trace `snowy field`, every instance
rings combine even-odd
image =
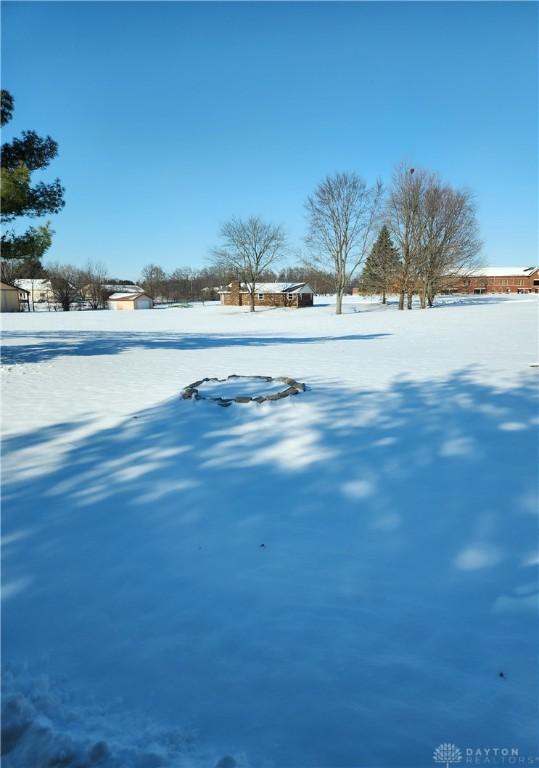
[[[517,748],[520,756],[538,757],[538,706],[537,375],[537,296],[449,298],[431,310],[404,312],[366,300],[349,300],[339,318],[329,298],[311,309],[248,311],[211,305],[129,312],[82,312],[3,315],[3,641],[6,768],[78,767],[127,768],[234,768],[427,768],[440,742],[467,748]],[[290,376],[308,385],[308,391],[278,402],[220,407],[210,401],[180,401],[180,389],[198,379],[232,374]]]

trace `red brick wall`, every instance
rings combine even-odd
[[[485,293],[507,293],[530,292],[539,293],[539,272],[536,272],[530,276],[518,277],[507,276],[495,277],[491,276],[485,277],[471,277],[464,280],[457,286],[456,290],[466,293],[472,293],[481,291]]]

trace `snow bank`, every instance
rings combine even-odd
[[[3,674],[2,723],[2,748],[3,764],[8,768],[48,768],[54,766],[65,768],[164,768],[249,768],[244,755],[225,755],[220,757],[201,749],[195,732],[172,728],[168,729],[150,721],[140,712],[130,712],[120,699],[107,705],[89,701],[83,692],[47,674],[33,676],[21,665],[8,665]]]

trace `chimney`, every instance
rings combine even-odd
[[[237,281],[232,281],[229,286],[232,294],[237,295],[240,293],[241,289],[241,282],[236,280]]]

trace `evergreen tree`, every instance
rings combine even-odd
[[[6,123],[10,121],[13,113],[14,105],[14,100],[12,95],[6,90],[2,89],[0,93],[0,126],[4,126]]]
[[[361,287],[366,291],[380,294],[385,305],[387,293],[391,290],[400,268],[401,263],[397,249],[393,245],[388,228],[384,224],[366,260],[361,279]]]
[[[32,184],[32,173],[46,168],[57,155],[59,145],[49,136],[43,138],[33,131],[22,131],[22,137],[2,144],[0,156],[1,188],[1,223],[12,222],[19,217],[38,217],[48,214],[58,213],[64,206],[63,194],[64,190],[58,178],[50,183],[40,182]],[[52,232],[48,223],[40,226],[30,227],[22,234],[17,234],[13,229],[3,230],[1,238],[2,260],[30,260],[38,263],[52,242]],[[1,89],[0,100],[0,120],[2,127],[11,119],[14,107],[13,96],[7,91]]]

